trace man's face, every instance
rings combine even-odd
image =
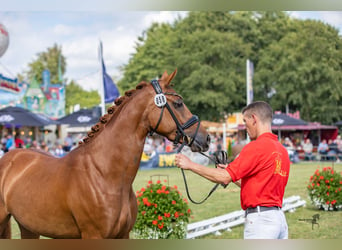
[[[247,132],[248,135],[251,140],[255,140],[257,137],[256,123],[255,116],[252,114],[248,114],[247,112],[243,114],[243,120],[245,124]]]

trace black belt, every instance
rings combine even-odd
[[[268,207],[262,206],[256,206],[258,207],[248,208],[245,210],[245,215],[252,213],[261,212],[272,210],[281,210],[281,208],[277,206]]]

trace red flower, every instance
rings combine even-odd
[[[141,192],[144,192],[145,190],[144,186],[142,189],[141,187]]]
[[[161,183],[160,180],[156,180],[158,181],[155,183],[160,184]]]
[[[164,215],[167,219],[168,218],[171,216],[170,213],[164,213]]]
[[[151,179],[149,182],[148,180],[148,184],[152,184],[152,183]]]
[[[158,224],[158,228],[161,229],[163,228],[164,224],[163,222],[162,224]]]
[[[142,211],[141,214],[144,215],[146,214],[146,211]]]
[[[324,178],[324,176],[320,176],[320,179],[323,180]]]
[[[152,223],[153,225],[157,225],[158,223],[158,221],[157,220],[153,220]]]
[[[325,183],[329,183],[329,180],[326,180]]]
[[[330,204],[330,201],[326,201],[326,204]]]
[[[174,189],[178,189],[177,185],[174,185]]]
[[[158,220],[162,220],[164,218],[162,216],[158,215]]]
[[[189,209],[186,211],[190,214],[191,213],[191,209]]]
[[[178,218],[179,217],[179,213],[177,212],[174,213],[175,218]]]
[[[173,205],[177,203],[176,202],[175,200],[172,200],[172,203]]]
[[[329,192],[325,193],[328,195],[326,196],[329,196]]]

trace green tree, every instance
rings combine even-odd
[[[47,48],[47,51],[38,53],[37,55],[37,59],[34,60],[28,65],[29,69],[27,73],[26,72],[27,79],[33,79],[35,78],[38,82],[42,82],[42,72],[46,69],[50,71],[50,80],[52,84],[61,83],[61,78],[64,74],[66,70],[66,58],[62,55],[62,51],[61,47],[54,43],[53,47]]]
[[[342,74],[341,38],[337,30],[330,26],[321,22],[309,20],[298,20],[290,17],[285,12],[275,11],[265,12],[190,12],[186,18],[176,20],[173,24],[154,24],[139,37],[136,49],[128,64],[123,67],[124,76],[117,84],[124,90],[134,88],[137,83],[143,80],[149,80],[160,75],[166,70],[170,72],[178,67],[178,74],[175,79],[175,89],[184,97],[185,102],[192,112],[198,114],[201,119],[221,120],[224,114],[239,111],[246,105],[246,60],[250,59],[254,64],[254,100],[262,100],[269,101],[274,109],[285,111],[285,107],[289,107],[289,111],[300,111],[303,119],[310,121],[318,121],[324,123],[329,123],[342,119],[342,90],[339,86],[341,82]],[[271,91],[276,91],[276,95],[270,96]]]
[[[81,108],[91,108],[100,104],[100,97],[99,93],[95,90],[91,91],[86,91],[79,85],[74,81],[71,81],[70,83],[66,85],[66,114],[70,113],[71,107],[74,107],[74,105],[79,104]]]
[[[289,32],[277,43],[273,43],[266,49],[260,53],[260,59],[256,76],[257,87],[260,97],[264,99],[268,99],[265,94],[269,92],[272,87],[277,93],[269,99],[272,106],[276,109],[285,111],[286,104],[291,111],[300,110],[302,119],[312,121],[318,121],[329,124],[339,119],[342,109],[341,105],[342,89],[339,87],[342,79],[341,65],[341,52],[342,44],[337,31],[331,27],[321,22],[309,20],[307,21],[300,21],[298,20],[293,22],[293,31]]]

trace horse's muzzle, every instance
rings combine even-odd
[[[209,149],[210,141],[210,136],[208,134],[204,135],[200,133],[198,133],[191,145],[190,147],[192,152],[204,152],[208,150]]]

